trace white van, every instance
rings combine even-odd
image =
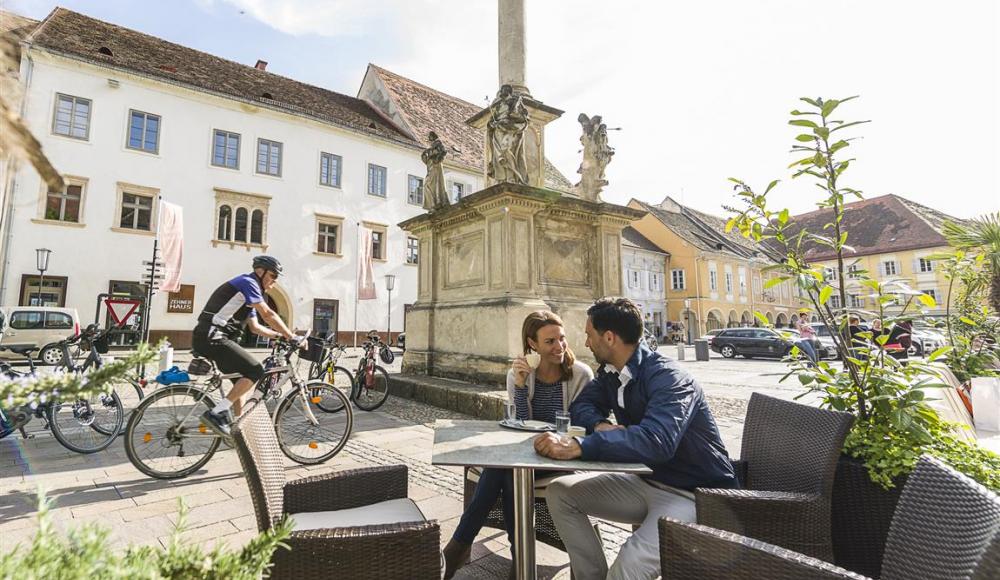
[[[80,331],[79,319],[76,309],[66,308],[22,306],[0,307],[0,346],[33,346],[42,350],[31,355],[42,363],[52,365],[62,361],[62,351],[57,347],[48,345],[69,337],[79,335]],[[19,359],[23,356],[5,350],[0,350],[0,357],[8,359]]]

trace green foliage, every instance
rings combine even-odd
[[[798,227],[788,216],[788,209],[771,209],[768,196],[777,182],[773,180],[761,195],[741,180],[731,178],[744,209],[735,210],[726,227],[780,251],[785,260],[771,269],[781,280],[793,280],[805,297],[803,301],[829,329],[843,364],[842,368],[823,361],[816,364],[804,360],[796,347],[788,358],[790,369],[782,381],[794,375],[807,391],[820,395],[822,407],[852,413],[857,418],[845,445],[845,452],[864,461],[873,480],[888,488],[894,477],[911,471],[921,453],[928,452],[940,456],[965,473],[996,489],[1000,482],[995,474],[1000,458],[957,439],[927,402],[935,387],[944,387],[931,363],[943,357],[953,357],[951,348],[939,349],[925,361],[910,361],[904,366],[885,349],[892,329],[925,317],[921,309],[936,307],[934,299],[899,282],[879,282],[864,271],[855,269],[847,279],[847,261],[854,250],[848,243],[850,233],[842,228],[846,200],[863,197],[861,191],[842,185],[841,181],[853,160],[838,157],[855,139],[832,134],[868,121],[848,122],[831,117],[842,104],[856,97],[834,100],[801,98],[810,107],[805,111],[794,110],[789,125],[811,129],[797,137],[791,151],[801,157],[790,165],[794,178],[811,178],[824,195],[816,204],[819,209],[830,210],[831,220],[817,232]],[[822,267],[810,263],[806,253],[814,247],[836,255],[836,269],[833,276],[827,276]],[[873,311],[850,307],[846,298],[848,287],[872,293]],[[850,318],[881,319],[884,331],[849,332]],[[975,319],[966,315],[960,324],[980,324]],[[832,296],[839,296],[839,307],[833,307]]]
[[[267,573],[273,552],[280,547],[287,548],[282,542],[291,532],[291,522],[286,520],[271,530],[258,535],[240,550],[232,551],[219,544],[207,551],[201,544],[187,545],[181,541],[187,510],[181,501],[178,522],[166,548],[145,546],[131,547],[118,554],[108,545],[109,530],[90,524],[73,529],[64,537],[55,531],[45,498],[40,495],[38,517],[39,529],[30,544],[0,555],[0,580],[99,580],[103,579],[142,580],[188,579],[197,580],[254,580]]]
[[[991,281],[992,274],[985,255],[981,253],[967,253],[963,250],[957,250],[952,253],[932,255],[948,282],[946,319],[949,341],[955,347],[947,354],[947,364],[960,381],[965,382],[975,376],[1000,376],[1000,346],[996,343],[1000,334],[1000,318],[991,314],[988,304],[988,293],[992,292]]]

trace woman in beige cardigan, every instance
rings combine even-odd
[[[588,366],[577,361],[567,344],[562,321],[556,314],[543,310],[529,314],[522,325],[522,340],[524,356],[515,357],[507,377],[508,401],[517,408],[517,419],[554,422],[556,413],[568,412],[569,406],[582,389],[593,377],[593,372]],[[513,486],[512,471],[508,469],[486,468],[482,472],[473,496],[444,552],[446,567],[444,578],[449,579],[469,559],[472,544],[485,523],[487,515],[499,497],[502,501],[508,537],[513,545]],[[544,477],[545,473],[536,473],[537,477]]]

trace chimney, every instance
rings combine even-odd
[[[268,63],[266,61],[258,59],[256,63],[255,68],[261,71],[265,71]]]

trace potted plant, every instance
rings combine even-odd
[[[779,182],[773,180],[761,194],[739,179],[732,179],[741,207],[729,209],[732,215],[725,227],[770,247],[781,259],[766,269],[777,275],[765,283],[764,290],[787,281],[797,286],[805,303],[830,330],[842,364],[804,360],[794,347],[788,361],[791,368],[782,380],[795,377],[808,392],[819,393],[823,407],[852,413],[856,418],[835,477],[832,511],[835,563],[871,577],[878,577],[886,534],[903,483],[922,452],[936,455],[990,488],[1000,491],[1000,457],[956,437],[952,429],[927,403],[929,389],[945,386],[935,376],[932,363],[952,351],[950,346],[939,348],[923,361],[900,362],[888,348],[890,334],[897,325],[906,327],[936,305],[934,298],[897,282],[880,282],[858,267],[843,220],[846,199],[863,197],[861,191],[842,185],[843,176],[854,160],[840,158],[856,137],[846,136],[846,130],[868,121],[848,122],[834,118],[839,107],[857,97],[843,99],[801,98],[809,107],[793,111],[789,124],[803,129],[791,151],[802,156],[788,167],[795,169],[792,178],[812,178],[823,193],[816,206],[830,212],[830,221],[818,232],[796,226],[788,209],[771,208],[769,196]],[[837,259],[832,274],[809,262],[808,255],[811,248],[829,248]],[[874,306],[871,310],[850,307],[846,291],[852,287],[871,294]],[[853,317],[883,320],[883,332],[850,327],[849,320]],[[839,307],[834,307],[830,297],[839,295]],[[755,313],[762,324],[768,324],[765,316]]]

